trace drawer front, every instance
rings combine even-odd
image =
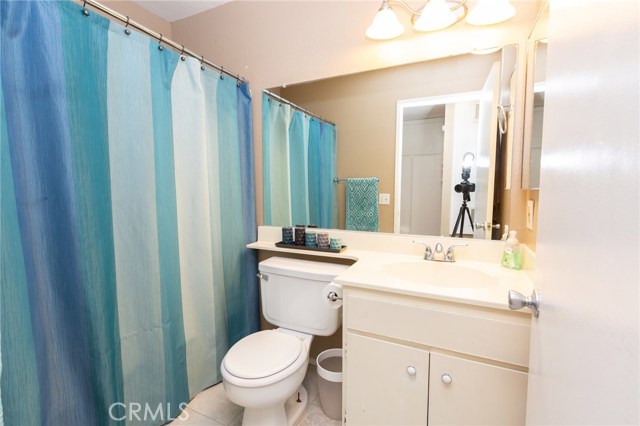
[[[420,344],[498,361],[528,368],[530,329],[529,320],[522,316],[514,316],[512,321],[509,312],[495,311],[482,308],[474,309],[466,306],[456,307],[451,304],[425,303],[411,299],[404,300],[391,296],[383,296],[371,293],[345,291],[345,322],[348,329],[371,333]]]

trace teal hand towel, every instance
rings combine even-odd
[[[346,184],[346,224],[345,228],[348,230],[369,231],[378,231],[379,222],[378,199],[378,178],[348,178]]]

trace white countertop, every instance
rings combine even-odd
[[[499,263],[502,244],[495,242],[464,240],[469,246],[471,254],[477,251],[478,256],[456,254],[457,258],[456,263],[449,263],[426,261],[422,258],[423,248],[416,249],[411,242],[416,237],[387,234],[381,238],[378,234],[370,234],[387,241],[370,242],[371,250],[363,249],[367,244],[367,236],[351,231],[330,231],[344,240],[343,244],[347,243],[347,249],[340,253],[320,252],[276,247],[275,242],[280,241],[278,227],[260,227],[259,238],[257,242],[247,245],[248,248],[278,252],[285,252],[306,255],[356,260],[354,264],[334,279],[335,282],[344,286],[381,291],[399,294],[508,310],[508,290],[515,290],[527,296],[533,292],[533,284],[530,274],[526,270],[516,271],[502,267]],[[465,280],[461,279],[452,286],[431,284],[421,278],[420,274],[406,273],[395,274],[389,271],[402,270],[405,266],[408,271],[415,267],[437,272],[439,277],[446,276],[450,267],[452,272],[464,272]],[[348,243],[350,234],[356,234],[352,239],[356,247],[351,248]],[[446,238],[428,237],[443,241],[445,250],[449,242]],[[381,251],[384,246],[395,248],[394,252]],[[481,285],[483,278],[485,282],[491,281],[492,285]],[[480,279],[473,279],[476,270]],[[457,250],[464,254],[466,247]],[[463,284],[469,281],[474,281],[469,286]],[[491,262],[487,258],[496,260]],[[430,265],[421,265],[426,262]]]

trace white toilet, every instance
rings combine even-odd
[[[341,303],[327,300],[325,287],[349,266],[285,258],[273,257],[259,263],[262,310],[266,320],[281,328],[257,332],[242,339],[230,349],[221,364],[224,388],[229,399],[236,404],[245,407],[242,425],[294,425],[308,403],[307,393],[302,384],[307,369],[309,350],[314,335],[325,336],[334,334],[340,326],[342,314]]]

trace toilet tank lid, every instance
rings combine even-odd
[[[276,257],[272,257],[259,263],[259,268],[260,272],[278,274],[293,277],[310,279],[324,281],[330,281],[338,275],[348,269],[349,265],[312,261],[289,258]]]

